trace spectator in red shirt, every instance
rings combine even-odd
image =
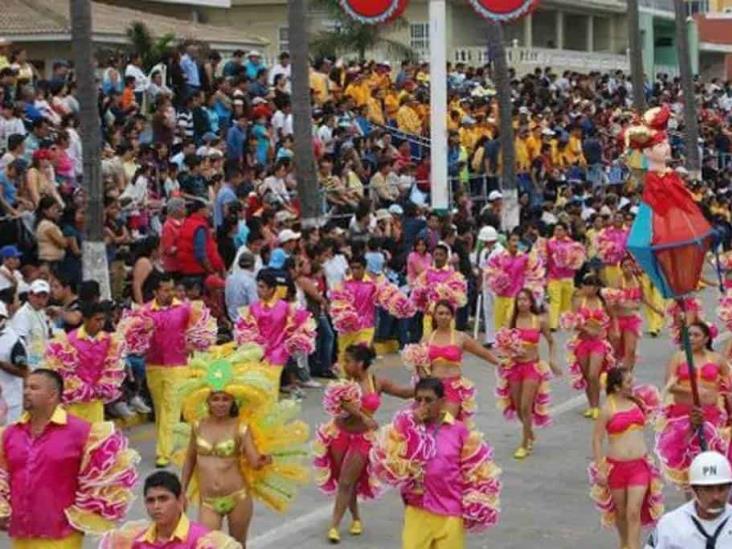
[[[161,255],[163,267],[166,272],[177,274],[181,271],[177,256],[178,254],[178,242],[180,231],[185,215],[185,201],[179,197],[174,197],[169,200],[167,204],[167,216],[163,225],[161,241]]]

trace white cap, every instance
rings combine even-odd
[[[280,231],[278,235],[278,240],[281,245],[287,242],[301,238],[301,233],[294,231],[290,229],[285,229]]]
[[[37,279],[31,283],[30,288],[30,293],[36,294],[45,293],[50,294],[50,286],[48,282],[42,279]]]
[[[541,133],[544,136],[548,136],[550,137],[555,135],[555,132],[552,130],[548,128],[544,128]]]
[[[267,104],[267,100],[264,98],[260,97],[256,97],[252,100],[252,104],[255,105],[263,104]]]
[[[519,114],[529,114],[530,111],[529,110],[526,106],[521,106],[519,109]]]
[[[255,50],[250,50],[247,55],[247,57],[252,57],[254,56],[261,57],[261,53],[259,51]]]
[[[478,236],[478,240],[482,242],[493,242],[498,240],[498,234],[495,228],[491,226],[485,226],[480,229]]]
[[[0,301],[0,317],[8,318],[9,317],[6,305],[4,302]]]
[[[728,459],[723,455],[717,452],[711,451],[706,451],[697,455],[692,462],[689,468],[689,484],[693,486],[703,486],[729,484],[732,483],[732,470]]]
[[[400,205],[396,204],[392,204],[388,209],[389,213],[393,215],[403,215],[404,212],[402,207]]]
[[[489,194],[488,199],[489,203],[497,200],[501,200],[503,197],[502,193],[500,191],[494,190]]]
[[[389,219],[392,217],[390,212],[386,209],[379,209],[375,212],[375,216],[377,220]]]

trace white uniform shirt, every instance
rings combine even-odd
[[[17,311],[9,322],[14,331],[22,338],[28,352],[28,363],[31,370],[33,370],[40,366],[46,345],[53,336],[50,322],[44,310],[36,310],[27,302]]]
[[[2,395],[9,408],[9,412],[8,423],[17,421],[22,411],[23,389],[23,378],[18,376],[13,375],[3,370],[0,370],[0,387],[2,387]],[[14,349],[16,345],[23,345],[22,341],[18,334],[9,326],[0,329],[0,361],[12,364],[18,366],[17,360],[13,363]]]
[[[693,523],[691,517],[695,516],[710,537],[712,536],[723,521],[728,518],[717,539],[715,549],[732,549],[732,505],[727,504],[724,512],[716,519],[712,521],[700,520],[696,513],[694,501],[691,501],[664,515],[659,522],[655,530],[649,539],[645,549],[706,549],[706,539]]]

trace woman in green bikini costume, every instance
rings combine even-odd
[[[298,421],[291,421],[298,413],[291,401],[280,403],[271,400],[270,381],[254,366],[262,353],[257,346],[245,346],[235,350],[233,346],[220,346],[195,356],[191,364],[192,377],[182,389],[184,418],[192,426],[182,474],[182,481],[192,503],[199,502],[199,522],[212,529],[220,530],[226,518],[230,535],[246,547],[246,538],[253,511],[253,496],[277,510],[282,510],[293,497],[295,483],[307,480],[307,471],[298,461],[307,454],[300,446],[307,440],[307,426]]]

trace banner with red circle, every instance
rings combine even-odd
[[[386,23],[391,21],[400,16],[406,8],[408,0],[340,0],[341,6],[348,15],[357,21],[366,24]]]
[[[521,17],[531,12],[538,4],[538,0],[468,0],[469,4],[473,7],[478,14],[489,20],[503,22],[510,21]]]

